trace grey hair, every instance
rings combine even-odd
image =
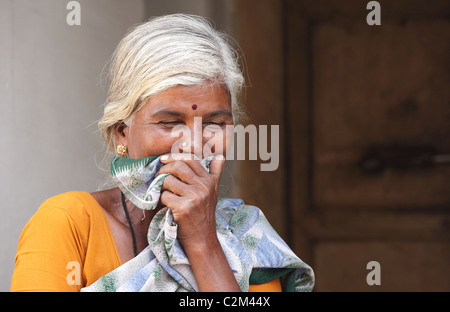
[[[110,85],[103,115],[98,125],[108,147],[115,149],[114,133],[116,125],[120,122],[129,123],[140,108],[149,100],[151,96],[176,85],[185,85],[220,84],[224,85],[229,93],[233,119],[235,124],[244,114],[239,103],[240,93],[244,84],[244,78],[239,66],[239,56],[236,50],[230,46],[227,35],[214,29],[206,19],[198,16],[182,14],[174,14],[154,18],[134,28],[122,39],[113,55],[109,70]]]

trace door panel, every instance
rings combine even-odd
[[[370,26],[366,24],[367,1],[283,0],[274,10],[274,1],[236,1],[239,39],[248,63],[248,75],[253,82],[244,100],[254,124],[280,124],[280,158],[282,165],[277,172],[260,173],[255,166],[247,166],[240,173],[240,181],[250,181],[257,176],[258,183],[240,183],[240,194],[244,199],[250,198],[276,221],[275,227],[299,256],[312,266],[317,277],[315,291],[449,291],[450,231],[450,34],[450,2],[437,0],[425,5],[423,1],[405,1],[381,2],[381,26]],[[379,261],[381,268],[381,286],[368,286],[366,279],[369,270],[365,268],[369,261]],[[273,30],[267,32],[268,24]],[[278,65],[282,70],[273,70]],[[260,99],[274,99],[268,102]]]
[[[446,21],[411,20],[406,23],[387,21],[376,29],[356,23],[344,25],[324,23],[313,28],[313,62],[314,80],[313,84],[314,134],[314,200],[317,207],[324,208],[345,207],[382,209],[387,208],[416,208],[448,207],[450,203],[450,160],[444,164],[420,163],[420,157],[430,158],[434,155],[450,155],[449,123],[450,119],[449,57],[450,53],[450,23]],[[388,164],[376,171],[364,170],[361,163],[365,155],[384,153],[392,153],[397,165]],[[416,165],[412,164],[413,153],[417,154]],[[377,161],[377,155],[373,155],[373,161]]]

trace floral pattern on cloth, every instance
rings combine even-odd
[[[268,282],[276,278],[280,278],[283,291],[312,291],[314,284],[314,273],[311,267],[298,258],[271,226],[260,209],[254,206],[246,205],[239,199],[219,198],[216,208],[216,218],[217,236],[229,264],[242,291],[248,291],[250,284],[260,284]],[[198,291],[198,287],[187,257],[177,237],[177,225],[173,220],[172,211],[165,206],[153,217],[148,230],[148,246],[134,258],[104,276],[81,291],[114,292],[159,292]],[[168,175],[161,175],[152,179],[162,165],[158,156],[139,160],[115,158],[112,162],[112,174],[125,196],[141,209],[154,209],[158,203],[163,180]],[[200,161],[208,172],[212,157]]]

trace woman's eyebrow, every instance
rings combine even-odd
[[[160,110],[150,115],[153,117],[157,117],[169,115],[169,116],[182,117],[186,115],[180,112],[167,110]]]
[[[205,117],[210,117],[223,116],[232,118],[233,117],[232,113],[228,111],[224,111],[220,110],[221,111],[216,111],[206,114]]]

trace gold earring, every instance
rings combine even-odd
[[[116,150],[118,155],[121,157],[126,157],[128,152],[128,151],[127,147],[121,144],[119,145],[118,145]]]

